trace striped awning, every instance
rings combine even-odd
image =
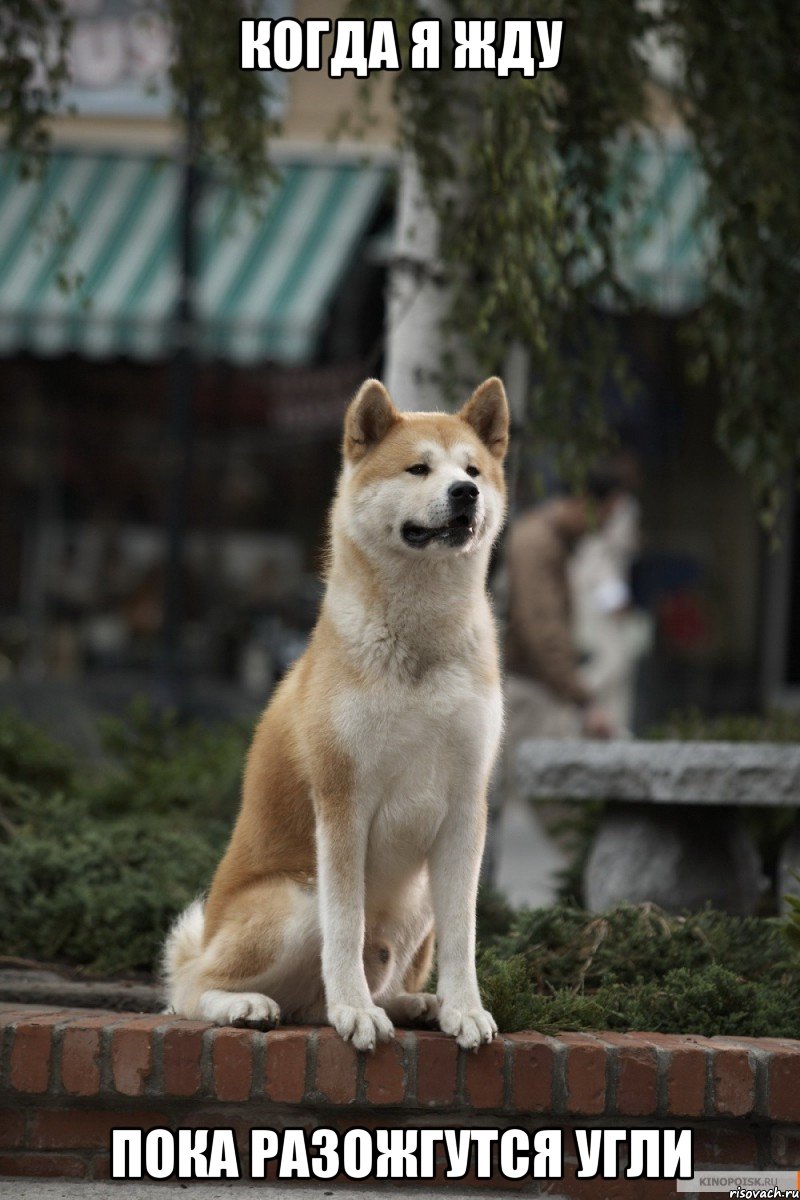
[[[73,351],[92,357],[156,358],[170,352],[177,285],[179,172],[174,163],[141,157],[60,152],[52,156],[42,177],[23,183],[8,156],[0,169],[0,355],[25,350],[48,356]],[[217,181],[206,185],[199,211],[198,348],[204,354],[244,363],[268,359],[287,364],[306,362],[314,355],[337,288],[373,218],[387,183],[387,169],[381,166],[298,162],[285,166],[262,200],[251,202]]]
[[[627,140],[620,150],[616,192],[630,185],[630,207],[623,209],[611,198],[616,217],[615,242],[618,273],[636,303],[663,313],[676,314],[690,310],[702,301],[708,260],[714,249],[713,230],[702,219],[704,181],[695,153],[686,135],[676,133],[672,135],[644,136]]]

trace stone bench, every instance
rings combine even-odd
[[[761,743],[529,740],[520,745],[516,764],[521,791],[533,800],[602,801],[608,802],[587,861],[584,877],[585,902],[590,909],[598,912],[621,902],[654,902],[669,911],[698,908],[708,903],[731,913],[753,914],[766,884],[758,849],[741,819],[742,807],[800,806],[800,746]],[[800,866],[800,832],[795,827],[781,853],[778,887],[781,895],[800,890],[793,874]]]

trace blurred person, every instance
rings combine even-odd
[[[581,540],[594,529],[602,531],[623,495],[622,481],[613,470],[591,472],[584,494],[562,494],[522,514],[511,526],[506,551],[509,625],[506,642],[506,746],[509,753],[523,737],[612,737],[617,731],[617,723],[601,703],[580,668],[579,653],[573,637],[573,602],[569,563]]]
[[[578,545],[569,567],[574,617],[573,631],[581,662],[581,677],[595,700],[606,713],[619,733],[630,731],[632,724],[636,667],[652,642],[652,622],[647,614],[633,606],[630,583],[631,567],[641,545],[640,506],[634,495],[624,492],[618,498],[604,527],[586,535]]]

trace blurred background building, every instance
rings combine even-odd
[[[0,682],[4,696],[19,695],[42,679],[96,690],[113,704],[152,682],[163,646],[170,571],[167,537],[180,442],[169,436],[176,351],[188,339],[197,356],[190,420],[180,434],[191,446],[183,553],[179,670],[209,711],[242,711],[257,706],[298,651],[316,613],[326,512],[336,475],[341,418],[348,399],[364,374],[381,374],[385,349],[385,299],[395,217],[395,121],[388,86],[377,85],[370,122],[357,142],[331,136],[361,103],[356,79],[303,70],[284,76],[274,103],[283,128],[272,154],[278,174],[259,202],[240,197],[227,182],[200,171],[196,206],[197,256],[190,328],[176,324],[185,197],[181,166],[184,132],[171,118],[164,82],[169,49],[164,30],[134,2],[71,0],[75,18],[68,109],[54,124],[54,152],[43,175],[24,182],[7,156],[0,183]],[[655,84],[656,135],[632,143],[619,168],[639,178],[639,206],[618,237],[634,308],[609,313],[641,386],[630,408],[611,391],[606,402],[638,467],[642,536],[630,580],[633,603],[652,617],[653,636],[635,692],[632,722],[639,729],[690,703],[712,712],[755,708],[800,697],[800,539],[790,510],[779,552],[769,557],[745,485],[714,444],[715,383],[691,384],[681,332],[703,300],[702,237],[695,220],[702,182],[688,140],[663,88]],[[276,15],[335,17],[342,5],[301,0],[272,7]]]
[[[123,692],[152,672],[165,617],[167,491],[171,468],[165,436],[176,331],[183,193],[180,164],[184,130],[171,119],[165,76],[170,50],[165,29],[138,4],[75,0],[69,113],[54,123],[54,152],[43,176],[23,183],[6,160],[0,196],[0,385],[3,458],[0,536],[0,671],[7,678],[118,676]],[[260,200],[242,197],[223,181],[201,171],[195,217],[197,254],[191,341],[197,356],[191,417],[192,462],[185,549],[183,665],[192,676],[229,682],[261,699],[315,616],[324,515],[335,477],[342,412],[363,372],[380,367],[385,266],[374,253],[392,220],[392,120],[378,94],[374,125],[357,145],[330,136],[356,105],[355,80],[302,71],[282,77],[274,103],[283,131],[271,154],[278,173]]]

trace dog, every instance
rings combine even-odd
[[[240,814],[206,900],[195,902],[179,917],[167,937],[163,964],[169,1004],[175,1013],[220,1024],[274,1025],[281,1019],[330,1024],[359,1050],[370,1050],[393,1035],[393,1023],[436,1022],[464,1048],[474,1049],[497,1034],[494,1018],[482,1007],[475,967],[475,909],[486,821],[486,789],[501,735],[502,705],[497,639],[486,590],[490,551],[504,521],[506,501],[503,467],[509,436],[509,409],[501,380],[486,380],[457,414],[399,412],[379,380],[364,382],[345,416],[342,469],[331,513],[325,595],[307,650],[278,686],[258,725],[247,757]],[[438,995],[426,992],[436,934]]]

